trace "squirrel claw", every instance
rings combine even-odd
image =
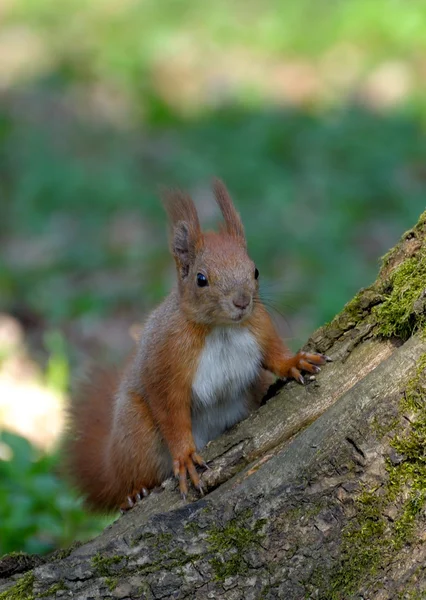
[[[198,466],[202,467],[206,470],[210,470],[210,468],[206,462],[206,461],[203,460],[201,456],[196,453],[193,453],[191,456],[192,461],[196,463]]]
[[[204,466],[205,462],[200,455],[195,452],[187,452],[189,453],[174,460],[174,473],[179,481],[179,488],[183,499],[186,500],[187,493],[188,489],[187,484],[187,479],[188,475],[194,487],[202,494],[205,492],[202,489],[199,475],[195,466]]]
[[[294,356],[291,360],[288,375],[303,385],[305,382],[303,377],[300,372],[301,371],[309,373],[319,373],[321,370],[320,365],[323,365],[331,359],[325,355],[301,351]]]
[[[127,496],[125,502],[123,502],[119,508],[120,512],[122,515],[130,510],[134,505],[135,504],[130,496]]]
[[[149,495],[148,489],[144,487],[140,489],[135,489],[130,495],[126,496],[125,500],[119,507],[121,514],[123,514],[132,508],[145,497]]]

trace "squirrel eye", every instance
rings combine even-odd
[[[259,276],[259,272],[257,268],[255,268],[255,270],[254,275],[256,280],[257,280]]]
[[[204,287],[208,285],[208,281],[205,275],[201,273],[198,273],[197,276],[197,285],[200,287]]]

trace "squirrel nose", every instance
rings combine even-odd
[[[243,309],[247,308],[247,307],[250,303],[251,299],[249,295],[245,293],[239,293],[233,297],[233,303],[236,308]]]

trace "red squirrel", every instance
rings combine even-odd
[[[70,436],[66,450],[69,472],[76,485],[83,494],[89,507],[99,510],[128,509],[173,473],[178,478],[181,495],[186,498],[188,474],[196,490],[203,491],[197,466],[207,467],[199,452],[207,443],[247,416],[259,403],[266,390],[271,372],[280,378],[293,378],[303,384],[301,372],[316,373],[328,358],[324,355],[302,352],[292,355],[280,338],[259,296],[259,271],[247,252],[243,225],[223,182],[215,180],[213,186],[214,196],[223,216],[223,225],[219,233],[202,231],[196,209],[189,195],[178,191],[167,192],[162,199],[170,222],[170,249],[176,264],[177,286],[146,320],[135,354],[117,384],[110,375],[104,375],[89,385],[84,397],[73,401],[70,410]]]

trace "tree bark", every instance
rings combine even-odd
[[[212,469],[202,475],[207,492],[202,499],[194,494],[186,504],[180,498],[174,481],[169,481],[89,543],[47,558],[40,566],[27,559],[26,572],[0,579],[0,598],[73,598],[170,599],[174,598],[263,599],[418,599],[426,597],[426,411],[425,407],[426,373],[426,212],[385,258],[376,283],[360,292],[333,321],[313,334],[306,347],[329,354],[334,361],[304,387],[290,382],[247,419],[210,444],[203,454]],[[0,560],[0,577],[14,572],[14,558]]]

